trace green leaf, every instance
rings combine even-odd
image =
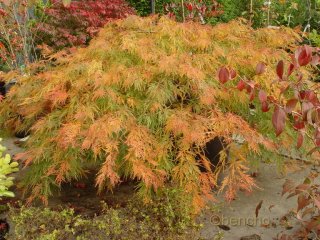
[[[0,196],[7,197],[13,197],[16,195],[12,192],[8,191],[3,191],[5,192],[0,192]]]

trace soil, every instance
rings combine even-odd
[[[201,236],[205,239],[213,239],[217,232],[221,232],[225,240],[241,239],[240,237],[258,235],[263,240],[269,240],[274,238],[280,233],[292,233],[297,230],[299,223],[295,216],[295,212],[297,207],[297,198],[293,197],[289,199],[282,195],[282,187],[286,179],[290,179],[299,185],[311,171],[319,171],[320,168],[309,165],[305,165],[298,161],[288,159],[286,166],[288,171],[286,175],[278,174],[275,164],[261,164],[259,173],[256,178],[256,182],[260,189],[256,189],[252,194],[248,195],[242,192],[239,193],[236,199],[229,204],[224,203],[219,212],[212,213],[208,212],[204,214],[200,220],[204,225],[201,231]],[[262,205],[257,218],[256,216],[256,208],[262,200]],[[224,230],[221,226],[228,226]],[[218,196],[222,200],[222,195]]]

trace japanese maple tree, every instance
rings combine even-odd
[[[89,0],[71,1],[51,0],[51,6],[45,9],[46,20],[37,24],[37,29],[38,35],[37,42],[40,44],[44,43],[56,49],[61,49],[65,47],[84,45],[88,43],[92,37],[96,35],[100,28],[112,20],[124,18],[135,13],[134,9],[128,6],[128,4],[123,0]]]

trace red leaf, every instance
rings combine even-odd
[[[244,89],[246,85],[244,81],[242,80],[240,80],[237,85],[237,89],[241,91]]]
[[[313,92],[310,97],[309,101],[315,106],[320,106],[320,102],[316,94]]]
[[[251,94],[250,99],[251,99],[253,100],[255,92],[255,83],[252,81],[248,81],[250,82],[246,82],[246,90],[249,95],[249,93]]]
[[[262,62],[261,62],[257,64],[256,69],[256,74],[259,75],[265,72],[265,68],[266,68],[265,64]]]
[[[276,132],[276,136],[278,136],[283,132],[285,125],[286,118],[286,114],[284,110],[281,108],[277,106],[275,106],[275,109],[272,118],[272,122]]]
[[[251,88],[251,91],[249,99],[251,101],[253,101],[255,97],[255,89],[253,88]]]
[[[302,145],[304,140],[304,136],[302,132],[298,131],[300,132],[298,132],[297,145],[298,150]]]
[[[230,74],[228,69],[226,67],[222,67],[222,69],[221,67],[218,74],[219,80],[222,84],[223,84],[227,82],[230,78]]]
[[[295,130],[300,130],[304,128],[305,127],[305,123],[302,121],[296,121],[293,126]]]
[[[284,64],[283,60],[282,60],[278,62],[276,70],[277,74],[280,79],[283,79],[284,69]]]
[[[268,101],[270,101],[271,103],[275,103],[276,101],[275,97],[271,96],[269,96],[267,97]]]
[[[290,99],[286,104],[285,110],[287,113],[291,113],[295,108],[297,103],[298,103],[298,100],[296,99]]]
[[[2,9],[0,9],[0,16],[6,16],[7,14],[7,12]],[[5,4],[4,1],[3,3]]]
[[[300,51],[298,55],[298,62],[300,66],[304,66],[310,63],[312,59],[312,48],[311,48],[308,46],[303,46]]]
[[[193,9],[193,5],[190,3],[189,3],[185,4],[185,5],[188,10],[188,11],[192,11]]]
[[[237,76],[237,74],[235,70],[234,69],[230,69],[230,78],[233,79]]]
[[[309,90],[307,91],[306,92],[306,96],[305,96],[307,100],[311,101],[309,102],[313,102],[317,103],[318,101],[316,99],[317,97],[314,91]]]
[[[266,101],[261,103],[261,108],[262,112],[268,112],[270,110],[269,105],[270,104]]]
[[[299,211],[304,208],[310,204],[310,199],[304,195],[302,194],[298,196],[298,206],[297,211]]]
[[[288,75],[287,73],[288,77],[291,75],[295,68],[295,65],[294,64],[290,64],[288,70]]]
[[[265,91],[264,90],[260,90],[258,95],[260,102],[266,102],[267,100],[267,95]]]
[[[295,193],[298,194],[302,193],[309,189],[311,187],[307,184],[299,184],[295,189]]]
[[[303,90],[299,92],[299,96],[301,100],[304,100],[306,96],[306,91]]]

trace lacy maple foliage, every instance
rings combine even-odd
[[[23,185],[31,195],[30,200],[40,196],[44,201],[51,192],[51,187],[84,175],[88,165],[95,165],[99,170],[96,180],[97,186],[101,192],[105,187],[113,188],[125,178],[135,179],[139,181],[140,190],[146,197],[169,184],[181,188],[193,197],[195,207],[200,208],[208,199],[212,198],[212,189],[217,186],[217,176],[219,170],[213,171],[204,153],[204,147],[207,142],[218,136],[224,137],[232,145],[232,135],[242,136],[245,141],[240,148],[236,148],[236,154],[231,154],[230,164],[222,164],[227,176],[221,186],[226,190],[226,199],[233,199],[238,189],[251,191],[254,186],[254,181],[247,172],[246,153],[260,154],[260,145],[272,150],[273,144],[234,110],[239,106],[249,104],[246,95],[234,95],[219,84],[216,70],[223,65],[229,65],[239,73],[247,76],[254,75],[251,70],[260,61],[273,64],[280,59],[290,58],[282,47],[291,48],[300,37],[290,29],[273,30],[269,29],[254,30],[238,21],[218,25],[214,27],[204,26],[194,23],[177,23],[165,17],[140,18],[133,16],[127,19],[107,24],[87,48],[79,49],[71,55],[58,58],[53,66],[45,63],[45,67],[37,65],[30,67],[30,76],[19,76],[19,83],[0,104],[1,126],[9,128],[13,131],[31,128],[32,133],[27,145],[27,152],[20,156],[30,168]],[[267,69],[264,75],[259,76],[259,83],[269,87],[275,75],[274,71]],[[199,164],[206,168],[204,172],[199,171]],[[12,77],[15,73],[10,73],[6,78]]]

